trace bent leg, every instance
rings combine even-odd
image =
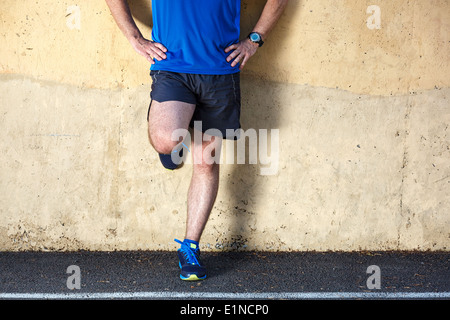
[[[172,101],[158,102],[153,100],[150,107],[148,125],[148,133],[150,142],[157,152],[161,154],[170,154],[175,146],[181,142],[182,138],[177,141],[172,141],[172,133],[177,129],[183,129],[187,130],[195,108],[195,105],[184,102],[176,101]]]

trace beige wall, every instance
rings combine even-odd
[[[243,108],[242,117],[243,129],[279,129],[279,166],[276,175],[260,175],[260,164],[223,165],[218,198],[202,240],[203,250],[448,250],[450,233],[450,146],[449,65],[450,5],[449,1],[411,0],[341,0],[291,0],[285,13],[265,45],[250,62],[242,77]],[[175,249],[173,238],[183,237],[187,189],[191,172],[189,164],[172,174],[163,169],[148,142],[145,121],[149,99],[150,81],[147,61],[136,54],[119,31],[103,1],[23,1],[8,0],[0,2],[0,166],[0,250],[94,250]],[[246,36],[257,19],[265,1],[243,0],[242,34]],[[130,1],[144,35],[150,36],[150,1]],[[369,29],[366,21],[372,14],[365,12],[370,4],[381,8],[381,29]],[[69,27],[77,24],[76,14],[66,10],[76,4],[80,11],[80,29]]]

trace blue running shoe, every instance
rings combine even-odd
[[[175,163],[172,159],[172,154],[159,154],[159,157],[162,164],[166,169],[171,170],[171,171],[179,168],[182,166],[183,162]],[[183,156],[183,149],[182,149],[179,151],[175,150],[174,153],[178,152],[178,156],[181,160]],[[174,156],[177,157],[177,155]]]
[[[199,259],[200,251],[198,247],[198,243],[194,241],[186,239],[182,242],[177,239],[174,240],[178,243],[181,244],[181,248],[176,251],[179,259],[179,265],[181,269],[180,278],[187,281],[193,281],[204,280],[206,277],[206,268],[204,267]]]
[[[181,144],[177,145],[171,154],[159,154],[159,157],[161,162],[165,168],[172,171],[173,170],[181,168],[183,165],[188,151],[189,153],[190,151],[187,145],[183,143],[185,142],[181,142]],[[184,150],[185,148],[187,151],[186,153]]]

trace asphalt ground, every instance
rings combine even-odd
[[[189,307],[209,305],[213,300],[217,305],[215,315],[224,315],[226,311],[233,313],[240,309],[225,309],[224,303],[232,302],[236,305],[253,306],[251,310],[241,309],[241,313],[259,311],[261,317],[262,309],[256,310],[254,304],[281,303],[271,307],[272,315],[286,303],[295,309],[299,301],[423,301],[428,300],[441,301],[450,299],[450,255],[446,252],[383,252],[345,253],[329,252],[325,253],[301,252],[203,252],[201,257],[208,270],[208,278],[203,281],[188,282],[180,280],[178,262],[175,252],[140,252],[0,252],[0,298],[4,301],[55,301],[81,300],[122,301],[139,300],[152,301],[160,306],[172,303],[174,307],[165,309],[179,315]],[[192,308],[192,313],[205,310]]]

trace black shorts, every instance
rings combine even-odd
[[[221,75],[209,75],[178,73],[159,70],[152,70],[149,75],[152,77],[151,98],[147,116],[147,122],[152,100],[160,102],[171,101],[179,101],[196,105],[194,113],[190,123],[190,127],[194,127],[194,121],[201,121],[202,132],[204,132],[209,129],[217,129],[222,133],[222,137],[228,139],[237,139],[239,135],[237,129],[241,129],[240,120],[241,97],[240,90],[240,73]]]

